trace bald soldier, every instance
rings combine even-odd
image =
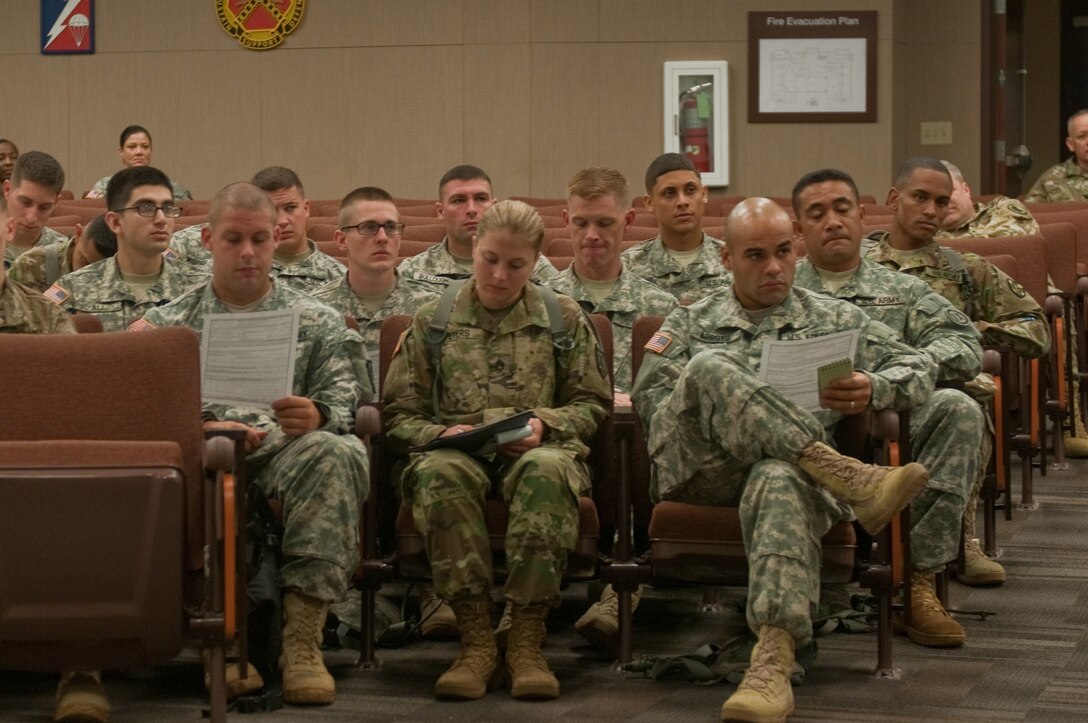
[[[767,198],[749,198],[734,208],[726,222],[722,264],[734,275],[732,286],[671,313],[650,343],[631,396],[647,432],[648,450],[653,464],[652,499],[738,507],[749,565],[748,624],[758,637],[745,678],[721,709],[722,720],[782,720],[794,709],[790,679],[796,646],[810,642],[812,634],[810,608],[819,598],[820,539],[836,522],[857,518],[865,529],[875,534],[924,488],[930,476],[920,464],[895,469],[875,467],[841,455],[826,444],[839,419],[869,409],[908,409],[928,401],[937,369],[930,357],[903,344],[891,329],[871,319],[853,305],[793,286],[796,256],[792,224],[785,210]],[[819,411],[807,412],[759,377],[763,347],[767,341],[812,339],[855,328],[860,333],[850,373],[831,381],[819,394]]]
[[[1050,168],[1041,174],[1025,197],[1026,202],[1049,202],[1082,201],[1088,200],[1088,108],[1083,108],[1072,114],[1067,122],[1067,136],[1065,140],[1066,147],[1073,155],[1065,161]]]
[[[938,366],[938,382],[959,386],[971,380],[981,371],[982,352],[979,333],[967,317],[920,280],[882,267],[861,257],[863,211],[854,181],[847,173],[834,169],[824,169],[807,174],[794,185],[792,197],[796,218],[795,229],[803,238],[808,254],[798,262],[796,285],[848,301],[897,332],[903,342],[927,354]],[[933,647],[962,646],[966,636],[962,626],[948,614],[934,592],[934,575],[958,556],[962,514],[981,467],[980,450],[988,433],[982,409],[971,397],[954,388],[938,388],[926,404],[912,410],[909,427],[913,456],[931,472],[927,488],[911,503],[911,611],[909,627],[900,626],[915,643]]]
[[[283,591],[283,700],[291,705],[326,704],[335,700],[335,682],[324,665],[320,645],[329,603],[344,596],[358,561],[358,512],[368,492],[367,457],[361,442],[352,432],[358,400],[372,396],[366,380],[357,378],[353,361],[362,355],[360,336],[345,326],[342,315],[270,275],[278,235],[276,206],[266,192],[251,183],[234,183],[221,190],[212,201],[202,239],[212,258],[211,278],[171,304],[155,308],[129,329],[183,325],[200,332],[207,316],[296,309],[299,314],[292,393],[262,406],[205,402],[202,412],[205,430],[230,429],[245,431],[247,474],[283,514],[282,559],[278,582]],[[252,668],[242,680],[235,664],[228,666],[228,692],[235,695],[260,687],[264,682]]]

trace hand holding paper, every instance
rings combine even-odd
[[[820,403],[822,407],[833,410],[845,415],[856,414],[863,412],[868,408],[872,393],[871,383],[867,375],[861,372],[853,371],[848,375],[831,380],[826,387],[820,391]]]

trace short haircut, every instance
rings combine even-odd
[[[381,188],[370,186],[365,186],[356,188],[347,194],[338,205],[337,216],[338,225],[342,225],[346,223],[347,212],[357,203],[365,201],[374,201],[387,202],[395,205],[393,197],[388,192]]]
[[[144,133],[148,138],[149,143],[152,142],[152,137],[148,130],[142,126],[138,125],[129,125],[121,132],[119,146],[123,147],[129,137],[138,133]]]
[[[136,166],[122,169],[112,176],[108,183],[106,193],[107,209],[115,211],[119,210],[127,205],[134,189],[141,186],[159,186],[164,187],[171,192],[171,203],[172,199],[173,188],[167,175],[159,169],[149,166]]]
[[[857,186],[853,178],[846,172],[831,168],[826,168],[807,173],[796,182],[793,188],[791,198],[795,214],[800,215],[801,211],[800,204],[800,195],[807,188],[813,185],[832,181],[845,183],[851,190],[856,202],[860,198]]]
[[[115,255],[117,250],[117,239],[116,235],[109,227],[105,220],[104,214],[100,214],[90,221],[83,233],[89,237],[98,253],[105,258],[111,257]]]
[[[670,172],[682,170],[690,171],[699,176],[698,171],[689,157],[679,153],[666,153],[657,157],[648,167],[645,178],[646,192],[651,192],[657,180],[660,176]]]
[[[1067,134],[1072,137],[1072,124],[1075,119],[1084,115],[1088,115],[1088,108],[1081,108],[1073,113],[1067,120]]]
[[[941,162],[953,178],[954,182],[962,184],[965,182],[964,176],[959,168],[949,161],[941,159]]]
[[[41,185],[59,194],[63,188],[65,180],[65,174],[61,165],[55,158],[48,154],[40,151],[29,151],[20,155],[16,161],[10,181],[13,188],[25,180]]]
[[[253,183],[244,181],[229,184],[220,190],[213,198],[209,206],[208,217],[209,227],[215,229],[223,209],[240,209],[250,211],[267,211],[270,221],[270,226],[275,227],[277,213],[275,205],[268,193]]]
[[[908,158],[897,169],[893,186],[897,188],[904,183],[918,170],[922,169],[935,171],[951,177],[948,169],[938,158],[923,156]]]
[[[611,193],[621,207],[626,207],[629,197],[629,192],[627,180],[619,170],[599,166],[585,168],[577,172],[569,181],[567,185],[567,197],[575,196],[585,199],[595,199]]]
[[[298,175],[291,169],[281,166],[271,166],[258,171],[250,181],[262,190],[269,193],[292,188],[298,188],[301,195],[305,196],[303,185]]]
[[[439,201],[442,199],[445,186],[451,181],[457,180],[466,181],[480,179],[485,180],[489,185],[493,183],[487,173],[482,169],[476,166],[464,164],[456,166],[448,170],[441,178],[439,184]]]
[[[492,231],[505,230],[515,237],[523,240],[532,246],[537,253],[541,251],[544,234],[544,224],[538,212],[531,205],[515,200],[503,200],[492,205],[480,219],[477,229],[477,237],[482,238]]]

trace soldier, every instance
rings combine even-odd
[[[929,355],[938,366],[937,382],[960,386],[981,372],[982,352],[979,333],[966,316],[919,279],[884,268],[861,257],[863,211],[853,179],[842,171],[826,169],[807,174],[795,184],[792,195],[796,221],[794,225],[806,244],[807,256],[798,262],[795,283],[799,287],[824,293],[860,307],[872,318],[892,328],[903,342]],[[966,639],[962,626],[948,614],[934,593],[934,574],[958,557],[961,523],[965,503],[981,471],[980,448],[989,456],[989,436],[983,411],[968,395],[954,388],[938,388],[926,403],[912,411],[909,426],[911,447],[916,457],[931,473],[927,488],[911,503],[912,523],[910,536],[912,565],[910,626],[903,630],[918,644],[937,647],[960,646]]]
[[[629,271],[668,291],[682,304],[688,304],[729,285],[729,277],[720,259],[722,241],[703,232],[701,228],[708,192],[701,182],[701,177],[692,162],[685,154],[667,153],[656,158],[649,166],[645,179],[647,195],[643,198],[646,208],[655,214],[660,231],[657,237],[634,246],[623,253],[624,266]]]
[[[1067,129],[1068,135],[1065,140],[1066,146],[1073,155],[1065,161],[1052,167],[1041,174],[1025,197],[1026,202],[1055,202],[1088,200],[1088,107],[1074,112],[1067,121]]]
[[[4,267],[0,264],[0,333],[76,333],[69,317],[42,295],[9,277]],[[0,256],[2,256],[7,244],[12,224],[8,214],[6,199],[0,195]]]
[[[9,180],[12,175],[15,163],[19,155],[18,149],[14,142],[4,138],[0,138],[0,183]]]
[[[953,178],[953,189],[942,227],[935,238],[981,237],[985,238],[1039,234],[1040,230],[1038,223],[1023,203],[1015,199],[999,195],[985,204],[972,200],[971,190],[958,167],[948,161],[941,160]]]
[[[611,405],[611,390],[606,363],[588,321],[575,301],[528,282],[539,258],[544,226],[539,216],[528,204],[505,200],[490,207],[480,220],[473,248],[474,275],[463,285],[453,286],[441,300],[420,309],[398,347],[384,391],[390,439],[410,449],[505,417],[517,410],[533,410],[529,436],[474,455],[450,448],[411,454],[402,480],[416,525],[424,535],[436,592],[452,605],[462,636],[461,655],[436,683],[435,693],[439,698],[478,699],[502,677],[490,618],[491,556],[483,503],[493,488],[510,504],[505,550],[508,573],[504,596],[514,604],[506,661],[513,698],[557,698],[560,686],[541,653],[548,607],[558,606],[560,583],[568,552],[574,548],[578,532],[577,497],[590,491],[587,445]]]
[[[668,315],[678,304],[671,294],[625,269],[621,255],[624,231],[635,215],[634,209],[629,208],[628,183],[618,170],[592,166],[579,171],[568,181],[568,207],[562,213],[574,245],[574,262],[550,283],[552,289],[576,299],[586,312],[605,314],[611,321],[613,333],[613,372],[614,404],[618,407],[630,406],[632,328],[637,317],[643,315]],[[612,585],[604,587],[600,599],[575,624],[575,629],[592,644],[614,653],[618,643],[618,601]],[[496,633],[501,636],[507,619],[505,615]],[[636,607],[639,597],[637,593],[632,600]]]
[[[203,408],[204,430],[235,429],[246,431],[247,475],[283,513],[282,560],[278,581],[283,591],[284,624],[282,657],[284,701],[296,705],[332,703],[335,698],[335,682],[326,669],[319,646],[329,603],[344,596],[358,562],[360,507],[368,492],[367,457],[361,442],[352,432],[356,404],[371,392],[355,375],[352,360],[362,355],[360,339],[335,311],[269,276],[277,237],[277,209],[266,193],[251,183],[234,183],[221,190],[212,201],[203,239],[213,258],[211,279],[172,303],[151,310],[129,330],[184,324],[200,332],[206,315],[298,309],[301,315],[295,357],[293,394],[271,402],[267,409],[206,402]],[[228,666],[228,691],[234,696],[264,685],[255,668],[242,680],[236,664]]]
[[[77,223],[74,236],[62,242],[34,247],[21,254],[11,266],[10,273],[12,278],[42,293],[61,276],[117,254],[117,236],[106,224],[104,215],[98,215],[85,228]]]
[[[52,215],[65,180],[63,168],[51,155],[38,151],[30,151],[19,156],[15,162],[10,179],[3,181],[2,186],[13,228],[3,260],[6,269],[17,256],[31,247],[66,241],[62,234],[44,225]]]
[[[441,242],[422,253],[405,259],[400,263],[399,272],[403,277],[420,279],[445,286],[453,280],[469,278],[473,272],[473,239],[482,216],[495,202],[491,181],[486,172],[476,166],[461,165],[452,168],[443,175],[439,185],[439,201],[435,204],[437,216],[446,227],[446,235]],[[544,255],[539,255],[531,279],[537,283],[546,284],[558,273]]]
[[[941,248],[934,239],[949,205],[953,181],[946,167],[936,158],[919,157],[906,160],[900,167],[887,200],[895,215],[891,231],[875,231],[867,237],[866,257],[882,266],[919,277],[971,319],[981,333],[983,345],[1005,345],[1027,359],[1044,356],[1049,347],[1049,333],[1043,310],[1018,283],[977,254]],[[966,584],[992,584],[1004,582],[1006,574],[1001,565],[985,556],[975,537],[976,509],[981,473],[964,511],[965,560],[966,572],[959,579]],[[993,383],[983,375],[966,386],[975,398],[985,398]]]
[[[164,257],[174,220],[182,210],[174,203],[170,182],[163,172],[150,166],[136,166],[119,171],[113,176],[107,194],[106,224],[116,234],[118,248],[116,256],[101,263],[90,265],[62,276],[44,294],[67,311],[93,314],[99,317],[105,331],[120,331],[144,315],[149,309],[169,302],[204,280],[207,274]]]
[[[129,125],[120,133],[119,155],[124,167],[150,166],[152,153],[152,142],[149,130],[139,125]],[[98,180],[85,195],[86,198],[106,198],[111,175]],[[178,183],[172,181],[171,186],[174,200],[191,200],[192,196],[189,190]]]
[[[894,469],[870,466],[840,455],[824,443],[839,418],[871,408],[909,408],[928,401],[936,369],[929,357],[899,342],[894,332],[850,304],[793,287],[796,254],[791,221],[783,208],[766,198],[748,198],[734,209],[726,221],[723,263],[733,274],[733,286],[673,312],[650,342],[631,397],[647,431],[648,450],[653,464],[651,497],[695,504],[739,506],[749,568],[748,625],[759,634],[745,678],[720,710],[722,720],[784,720],[794,707],[790,681],[796,645],[808,643],[812,635],[810,607],[819,598],[820,539],[831,526],[856,514],[863,527],[874,535],[925,486],[929,474],[917,463]],[[860,331],[851,373],[830,382],[819,394],[820,410],[809,413],[758,377],[764,342],[782,339],[808,339],[852,329]]]

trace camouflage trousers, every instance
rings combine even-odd
[[[369,492],[368,458],[359,438],[317,430],[298,437],[288,437],[277,428],[271,432],[262,445],[247,457],[247,473],[267,496],[279,500],[283,506],[284,528],[282,544],[283,562],[280,572],[280,587],[294,589],[313,597],[330,602],[344,596],[359,561],[359,525],[360,509]]]
[[[977,496],[976,482],[981,479],[979,450],[989,438],[985,417],[979,405],[968,395],[954,389],[937,389],[926,404],[911,411],[909,425],[910,440],[915,460],[925,466],[930,473],[930,480],[926,488],[911,503],[911,561],[918,570],[935,571],[957,557],[964,508],[973,491]]]
[[[738,507],[749,567],[748,624],[756,632],[763,623],[786,629],[802,644],[812,636],[810,606],[818,603],[822,537],[836,522],[852,518],[851,509],[811,482],[796,464],[801,450],[813,441],[825,441],[825,430],[815,416],[797,407],[724,354],[706,351],[695,355],[684,369],[649,435],[649,447],[654,466],[654,491],[657,498],[696,504]]]
[[[504,543],[507,571],[505,597],[518,605],[541,604],[558,605],[561,580],[569,551],[575,548],[579,525],[577,497],[590,492],[588,470],[573,451],[552,447],[542,447],[530,450],[514,460],[492,464],[455,450],[437,450],[414,456],[405,471],[405,498],[410,500],[415,524],[424,537],[436,592],[442,599],[451,600],[484,596],[491,588],[493,573],[489,537],[485,519],[485,502],[495,482],[499,496],[509,504],[509,521]]]

